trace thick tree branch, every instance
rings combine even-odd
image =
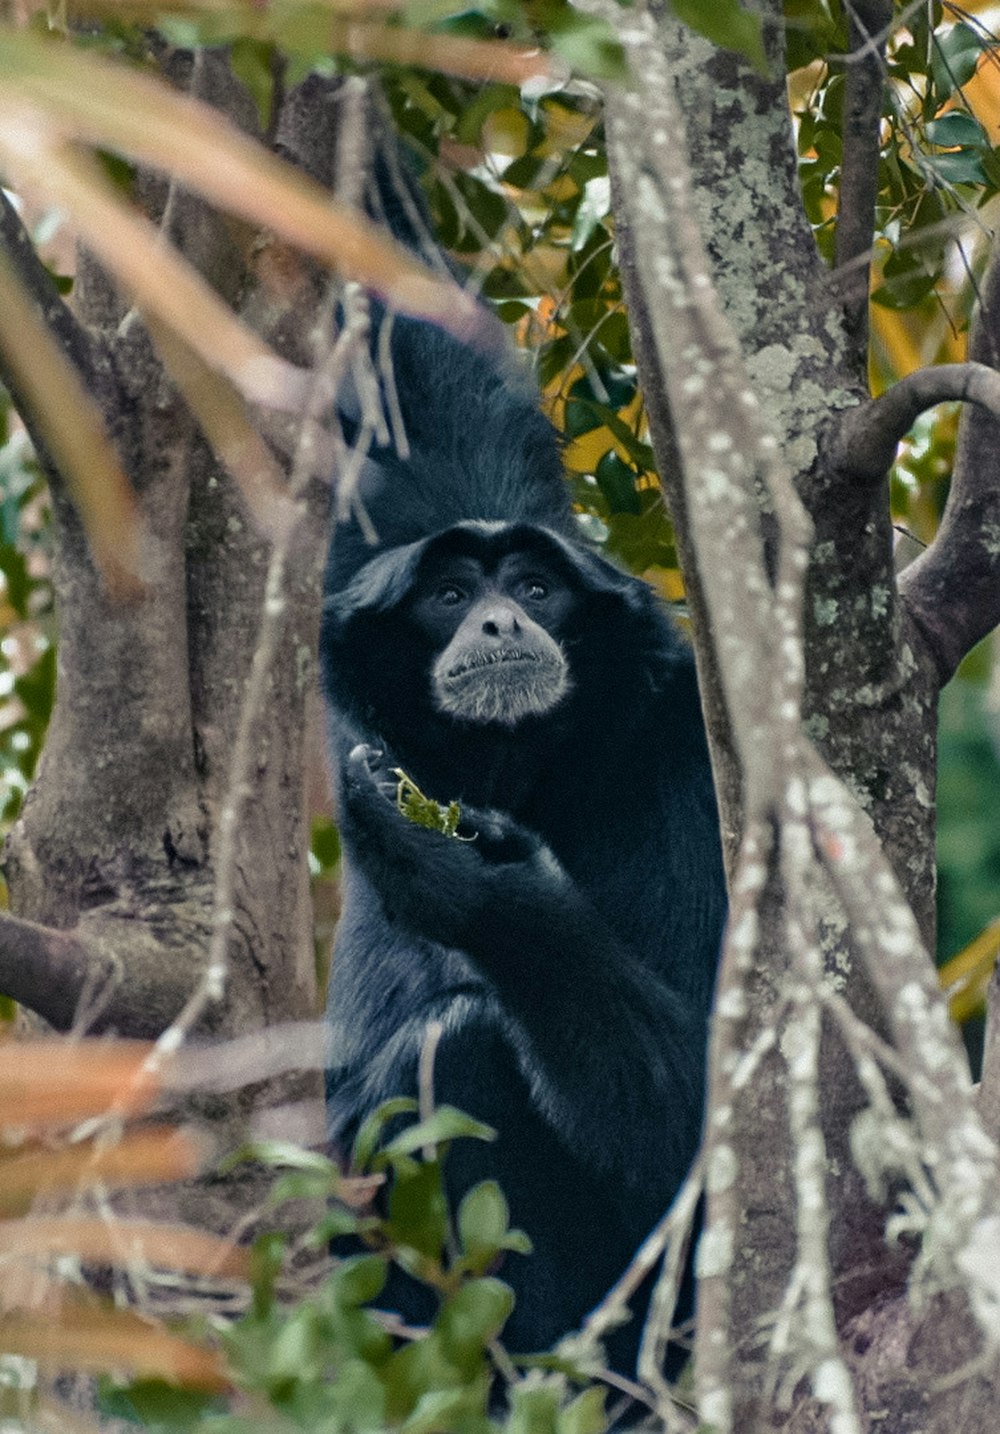
[[[58,1030],[67,1031],[73,1023],[85,991],[98,989],[116,975],[116,964],[112,958],[102,958],[91,945],[72,932],[61,931],[3,913],[0,917],[0,988],[6,995],[36,1012]]]
[[[960,366],[970,374],[970,390],[956,395],[971,403],[963,414],[951,488],[939,532],[930,548],[902,573],[899,586],[902,599],[933,657],[941,685],[948,680],[965,654],[1000,621],[1000,376],[996,372],[1000,350],[1000,249],[995,248],[982,290],[981,302],[970,347],[973,364]]]
[[[884,67],[885,35],[879,33],[892,20],[892,0],[854,0],[848,7],[850,14],[850,54],[846,68],[843,107],[843,151],[835,255],[848,328],[854,343],[860,371],[863,375],[867,353],[869,272],[877,196]]]
[[[730,725],[732,778],[723,806],[743,776],[744,838],[731,886],[732,911],[714,1019],[707,1149],[708,1224],[700,1246],[697,1364],[701,1417],[722,1430],[764,1427],[776,1383],[811,1375],[816,1400],[846,1428],[859,1423],[837,1333],[879,1282],[899,1280],[899,1260],[886,1249],[876,1186],[854,1162],[850,1136],[873,1088],[882,1097],[878,1071],[859,1078],[852,1049],[815,1010],[831,980],[859,1025],[879,1047],[889,1029],[898,1048],[950,1062],[948,1109],[958,1128],[951,1142],[940,1140],[932,1084],[919,1063],[918,1123],[940,1153],[941,1197],[928,1216],[924,1259],[948,1282],[993,1211],[989,1185],[994,1167],[961,1082],[961,1056],[939,1031],[944,1009],[926,993],[934,975],[899,889],[901,882],[925,938],[933,934],[933,807],[935,670],[896,599],[884,476],[899,437],[927,403],[946,395],[916,380],[876,408],[862,399],[839,313],[820,310],[831,290],[811,269],[812,245],[789,255],[795,229],[772,222],[769,196],[758,198],[751,155],[780,192],[787,147],[781,98],[666,20],[656,32],[631,11],[614,20],[632,65],[634,96],[609,95],[607,124],[618,230],[640,364],[674,515],[696,557],[703,647]],[[699,305],[707,278],[696,266],[686,176],[679,172],[685,129],[669,103],[675,92],[687,114],[694,191],[723,308],[739,337],[749,377],[814,521],[804,612],[799,601],[807,536],[769,453],[741,443],[754,471],[725,472],[735,424],[732,356]],[[957,396],[991,402],[992,375],[962,371]],[[741,1332],[777,1317],[773,1348],[740,1339]],[[965,1160],[970,1160],[970,1206],[957,1209]],[[824,772],[798,724],[800,715],[831,769]],[[805,627],[808,665],[803,703],[800,623]],[[806,1063],[791,1082],[786,1065],[798,1052]],[[957,1232],[939,1257],[938,1226]],[[780,2],[763,6],[780,33]],[[811,832],[820,828],[823,858],[817,862]],[[727,577],[740,572],[738,608]],[[835,415],[857,414],[841,434]],[[697,431],[710,409],[711,434]]]
[[[975,405],[963,417],[957,457],[947,504],[937,536],[931,546],[900,575],[900,596],[934,659],[940,684],[946,683],[970,649],[1000,622],[1000,422],[1000,375],[980,364],[958,366],[970,372],[970,390],[956,395]],[[994,317],[990,295],[995,299],[997,286],[995,261],[983,317]]]
[[[840,419],[832,453],[832,459],[846,477],[880,484],[894,460],[897,447],[920,415],[935,405],[949,400],[976,404],[995,418],[1000,419],[1000,373],[982,363],[966,362],[917,370],[900,380],[877,399],[844,413]]]

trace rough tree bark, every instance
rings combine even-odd
[[[60,626],[57,697],[43,758],[4,854],[12,913],[0,916],[0,987],[57,1028],[156,1038],[178,1021],[192,1034],[233,1035],[316,1014],[316,983],[303,778],[308,705],[312,692],[329,487],[312,481],[297,502],[306,519],[291,528],[279,601],[263,619],[271,546],[258,532],[167,374],[142,320],[91,259],[82,254],[72,312],[60,301],[5,199],[1,234],[23,278],[96,398],[139,498],[143,528],[143,597],[129,604],[111,602],[89,556],[80,520],[49,462],[54,521],[54,579]],[[139,194],[145,208],[239,312],[288,358],[310,363],[320,288],[316,273],[275,244],[227,222],[184,192],[141,176]],[[331,182],[337,137],[335,109],[316,103],[303,124],[301,98],[292,97],[277,120],[280,141],[298,161]],[[217,106],[248,130],[256,128],[255,109],[218,56],[168,56],[170,78]],[[212,1106],[228,1142],[253,1110],[317,1087],[315,1071],[304,1084],[278,1080]],[[273,652],[265,671],[255,670],[263,623],[270,621]],[[245,694],[254,682],[259,687],[252,723],[241,733]]]
[[[715,1024],[706,1153],[708,1219],[699,1259],[698,1383],[700,1416],[718,1430],[772,1428],[993,1429],[998,1395],[989,1298],[972,1291],[980,1325],[969,1317],[969,1257],[1000,1209],[994,1151],[975,1115],[966,1063],[932,982],[936,696],[964,653],[1000,620],[996,447],[997,375],[973,364],[917,375],[873,405],[859,378],[863,302],[873,222],[881,26],[892,18],[889,4],[855,6],[856,61],[848,70],[840,282],[823,271],[801,208],[782,66],[768,82],[665,17],[601,9],[623,39],[635,83],[608,95],[608,140],[623,277],[653,436],[685,566],[732,876],[733,908]],[[885,477],[897,443],[923,408],[950,396],[971,401],[946,519],[937,542],[896,584]],[[910,1252],[885,1240],[886,1189],[900,1174],[922,1249],[914,1304],[899,1292]],[[977,356],[992,361],[995,277],[980,316]],[[782,4],[758,5],[780,60]],[[865,876],[860,849],[889,858]],[[793,613],[801,579],[805,587],[801,633]],[[914,1125],[896,1116],[904,1090]],[[984,1111],[997,1075],[986,1068]]]

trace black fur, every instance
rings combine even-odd
[[[412,456],[379,451],[366,476],[365,501],[381,542],[372,550],[353,523],[334,534],[320,654],[330,708],[345,854],[344,910],[337,939],[329,1002],[334,1058],[328,1103],[334,1136],[345,1145],[372,1107],[391,1096],[415,1093],[417,1058],[429,1020],[444,1022],[434,1078],[436,1096],[497,1127],[497,1143],[457,1142],[448,1159],[455,1194],[488,1175],[497,1178],[536,1248],[532,1257],[509,1255],[501,1271],[518,1295],[505,1340],[515,1351],[542,1348],[576,1326],[608,1289],[675,1194],[697,1146],[702,1116],[706,1023],[724,914],[724,892],[716,814],[691,654],[648,586],[614,569],[576,538],[554,434],[521,381],[427,325],[396,319],[392,355]],[[436,710],[430,674],[436,656],[407,606],[425,564],[451,550],[474,555],[488,568],[506,553],[528,551],[555,568],[575,594],[558,638],[569,662],[572,688],[551,712],[511,727],[458,721]],[[412,825],[396,811],[388,769],[401,766],[429,797],[462,802],[467,843]],[[634,1333],[615,1349],[619,1368],[634,1357]]]

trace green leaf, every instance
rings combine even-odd
[[[383,1256],[372,1254],[362,1254],[345,1259],[338,1267],[331,1278],[331,1286],[337,1303],[343,1307],[354,1308],[376,1299],[384,1287],[388,1271],[388,1262]]]
[[[611,27],[602,19],[588,16],[567,8],[558,27],[550,25],[549,30],[551,49],[559,55],[578,73],[597,79],[625,81],[629,76],[629,70],[621,45]]]
[[[994,190],[1000,189],[1000,149],[993,147],[985,150],[981,153],[981,164],[988,184]]]
[[[324,1362],[325,1331],[316,1307],[309,1302],[294,1308],[286,1318],[276,1325],[260,1348],[261,1360],[256,1371],[273,1400],[284,1402],[294,1393],[294,1385],[299,1381],[319,1378]]]
[[[971,148],[941,153],[924,155],[924,162],[943,183],[950,184],[985,184],[986,178],[979,153]]]
[[[582,1393],[560,1412],[558,1419],[558,1434],[602,1434],[607,1427],[607,1417],[605,1408],[606,1390],[602,1387],[595,1385]]]
[[[575,399],[575,403],[589,408],[599,419],[599,424],[590,424],[591,428],[602,424],[608,428],[617,440],[623,444],[639,470],[644,471],[655,469],[655,462],[651,447],[638,439],[632,429],[607,405],[593,400]]]
[[[157,1379],[141,1379],[124,1386],[114,1384],[111,1380],[102,1378],[99,1383],[98,1408],[105,1415],[147,1425],[162,1427],[185,1427],[194,1423],[206,1414],[223,1409],[224,1405],[218,1396],[187,1387],[182,1388]]]
[[[599,461],[595,470],[595,476],[602,492],[608,500],[611,513],[624,512],[636,514],[641,512],[640,496],[635,486],[636,474],[633,469],[623,462],[614,450],[609,450]]]
[[[463,1249],[467,1254],[487,1250],[492,1253],[498,1249],[509,1227],[509,1209],[508,1204],[498,1184],[491,1179],[480,1183],[467,1192],[460,1205],[457,1219],[459,1235]]]
[[[341,1237],[358,1233],[360,1224],[359,1217],[342,1205],[333,1204],[325,1216],[309,1231],[308,1242],[311,1247],[320,1248]]]
[[[255,1239],[250,1252],[250,1279],[253,1292],[253,1303],[254,1313],[258,1319],[265,1317],[273,1307],[276,1281],[283,1267],[286,1244],[284,1236],[276,1233],[266,1233]]]
[[[488,1141],[496,1140],[496,1131],[450,1105],[442,1105],[437,1107],[428,1119],[411,1125],[384,1146],[379,1156],[392,1160],[396,1157],[411,1154],[426,1146],[431,1146],[460,1137],[465,1137]]]
[[[439,1338],[432,1331],[425,1337],[405,1344],[396,1350],[386,1362],[382,1371],[388,1395],[387,1415],[392,1426],[414,1413],[420,1406],[422,1400],[434,1391],[442,1388],[453,1389],[459,1373],[444,1355]]]
[[[387,1233],[395,1244],[406,1247],[435,1262],[440,1261],[448,1230],[448,1209],[438,1162],[428,1161],[421,1164],[411,1165],[409,1169],[397,1169],[390,1191]]]
[[[421,1395],[412,1413],[401,1426],[402,1434],[436,1434],[440,1431],[457,1428],[459,1419],[468,1416],[470,1403],[475,1401],[475,1392],[461,1386],[452,1388],[429,1391]]]
[[[519,300],[508,300],[497,304],[494,311],[505,324],[513,325],[526,315],[532,312],[531,306]]]
[[[54,701],[57,666],[57,654],[55,646],[47,646],[36,662],[23,674],[15,680],[13,690],[31,718],[35,719],[39,726],[38,737],[42,736],[42,729],[48,721]]]
[[[230,62],[235,74],[248,90],[256,105],[261,131],[266,133],[270,125],[274,100],[274,86],[276,73],[275,60],[276,52],[272,44],[240,36],[231,45],[229,50]]]
[[[557,1389],[549,1384],[540,1387],[530,1388],[517,1387],[512,1392],[512,1410],[506,1426],[506,1434],[558,1434],[558,1417],[559,1395]]]
[[[615,555],[633,572],[642,572],[651,567],[673,568],[678,565],[671,524],[661,495],[656,489],[644,489],[638,494],[642,511],[637,515],[629,513],[609,514],[607,520],[609,531],[606,543],[607,550]]]
[[[500,1253],[506,1251],[525,1254],[531,1253],[531,1242],[523,1231],[509,1229],[509,1211],[506,1199],[495,1181],[484,1181],[469,1191],[461,1202],[458,1214],[458,1228],[464,1257],[459,1268],[469,1269],[478,1274],[484,1274]]]
[[[505,197],[474,176],[460,173],[454,177],[454,184],[480,228],[489,236],[496,237],[510,220],[512,212]],[[456,246],[459,250],[478,253],[482,247],[482,236],[465,226],[464,219]]]
[[[386,1395],[384,1386],[378,1374],[364,1360],[348,1360],[338,1371],[332,1392],[334,1409],[339,1417],[316,1423],[310,1427],[349,1430],[353,1434],[384,1430],[386,1425],[385,1409]]]
[[[314,820],[312,827],[310,849],[322,869],[329,870],[336,866],[341,854],[341,846],[339,832],[335,824],[325,817]]]
[[[804,67],[817,59],[824,59],[832,52],[844,52],[847,48],[846,28],[838,5],[838,16],[834,16],[827,0],[785,0],[784,8],[786,29],[786,66],[789,71]]]
[[[219,1164],[220,1173],[227,1174],[238,1165],[250,1162],[320,1174],[335,1180],[339,1174],[338,1166],[328,1157],[289,1142],[274,1140],[254,1140],[246,1142]]]
[[[341,1179],[339,1172],[298,1172],[281,1177],[272,1188],[267,1203],[269,1208],[275,1208],[292,1200],[328,1200],[336,1195]]]
[[[355,1139],[352,1151],[351,1164],[352,1169],[362,1171],[368,1168],[378,1149],[385,1127],[399,1116],[417,1112],[418,1104],[416,1100],[408,1097],[396,1097],[380,1104],[362,1124]]]
[[[965,84],[975,72],[980,56],[989,44],[986,37],[964,23],[959,23],[951,27],[935,31],[933,38],[933,49],[931,70],[935,89],[939,97],[943,99]]]
[[[517,88],[510,85],[495,84],[486,86],[475,95],[459,117],[454,137],[462,143],[479,145],[484,121],[497,110],[509,107],[517,108],[520,104],[520,94]]]
[[[677,18],[721,48],[737,51],[745,56],[759,74],[766,76],[770,73],[763,41],[761,17],[744,9],[738,0],[670,0],[671,7]]]
[[[872,295],[873,301],[891,309],[906,309],[916,305],[933,290],[939,274],[939,268],[928,266],[920,255],[900,250],[893,253],[886,262],[883,272],[883,282]]]
[[[986,142],[985,132],[977,119],[969,113],[961,110],[954,110],[937,119],[932,120],[924,126],[924,135],[929,142],[940,147],[981,146]]]
[[[517,188],[530,189],[543,169],[545,164],[544,160],[530,154],[526,154],[514,160],[506,168],[504,172],[504,182]]]
[[[471,1372],[488,1343],[500,1333],[514,1306],[514,1295],[509,1286],[492,1277],[468,1281],[444,1304],[435,1321],[434,1328],[440,1337],[445,1354],[465,1373]]]

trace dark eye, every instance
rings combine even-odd
[[[538,601],[549,597],[550,587],[546,581],[537,577],[531,577],[524,580],[522,584],[522,594],[526,599]]]
[[[441,582],[434,591],[434,598],[437,603],[447,606],[455,605],[461,602],[465,595],[462,589],[456,584],[452,582]]]

